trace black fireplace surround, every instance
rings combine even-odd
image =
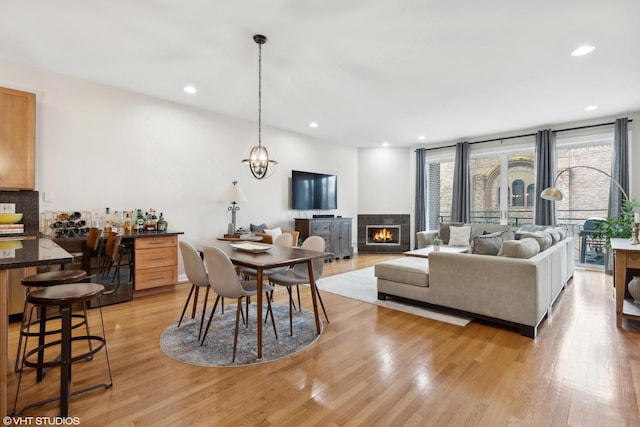
[[[410,250],[410,214],[364,214],[358,216],[358,253],[382,254],[401,253]],[[379,232],[389,232],[389,237],[385,239],[374,239],[374,234]]]

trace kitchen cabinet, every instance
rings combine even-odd
[[[146,289],[169,285],[173,285],[177,284],[178,265],[178,237],[175,235],[167,235],[165,236],[159,236],[139,237],[134,239],[134,286],[136,290]]]
[[[325,251],[333,254],[333,258],[337,259],[348,258],[352,257],[352,218],[321,218],[305,219],[297,218],[295,221],[295,228],[300,234],[300,238],[303,240],[310,236],[321,236],[325,241]]]
[[[25,190],[34,190],[35,184],[35,94],[6,88],[0,87],[0,189]]]

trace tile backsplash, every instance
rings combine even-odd
[[[23,218],[21,222],[24,226],[25,234],[34,234],[39,232],[39,191],[0,191],[0,207],[5,207],[8,205],[14,205],[14,213],[23,213]],[[1,211],[5,213],[12,213],[5,211]]]

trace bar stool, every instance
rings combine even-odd
[[[75,283],[70,284],[50,286],[33,291],[27,295],[27,302],[41,309],[44,317],[48,307],[59,307],[62,323],[60,339],[55,341],[40,345],[36,348],[26,353],[22,361],[22,365],[41,369],[46,367],[61,366],[59,396],[32,403],[24,407],[20,411],[16,411],[24,368],[21,369],[16,392],[13,415],[19,415],[25,410],[60,399],[60,417],[68,417],[70,396],[99,388],[109,388],[113,386],[112,376],[106,343],[106,339],[102,309],[100,308],[100,320],[102,327],[102,336],[90,335],[72,336],[72,304],[83,303],[93,298],[98,298],[104,293],[104,286],[96,283]],[[94,354],[104,348],[110,382],[92,385],[76,391],[71,391],[72,373],[72,363],[82,360],[92,359]],[[77,341],[82,341],[98,343],[98,345],[89,345],[89,350],[80,354],[72,355],[72,344]],[[53,360],[44,360],[44,351],[51,347],[60,347],[61,357]],[[44,328],[44,322],[40,322],[40,330]],[[37,354],[37,361],[29,359]]]
[[[87,275],[86,271],[82,270],[60,270],[36,274],[22,279],[21,284],[28,288],[34,287],[39,288],[71,283],[79,282],[85,279]],[[20,358],[23,342],[29,336],[40,336],[40,342],[40,346],[44,342],[45,336],[48,335],[60,333],[59,329],[44,332],[41,337],[41,332],[28,332],[30,326],[39,323],[41,319],[45,319],[44,324],[48,320],[60,319],[60,316],[55,316],[48,319],[41,314],[37,319],[33,320],[32,317],[33,310],[28,312],[28,306],[26,298],[23,309],[22,322],[20,328],[19,342],[14,369],[17,373],[21,368]],[[77,318],[82,320],[72,327],[75,328],[79,327],[83,325],[87,326],[87,334],[89,334],[88,326],[86,322],[86,305],[83,303],[83,314],[72,315]],[[44,375],[44,371],[39,369],[37,377],[38,381],[41,381]],[[27,295],[31,292],[27,289]],[[23,353],[26,352],[26,344]]]

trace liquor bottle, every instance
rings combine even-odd
[[[168,225],[167,221],[164,219],[163,214],[161,211],[160,216],[157,225],[157,230],[160,231],[167,231]]]
[[[105,233],[108,233],[112,231],[112,220],[109,207],[106,208],[106,213],[104,223],[104,229]]]
[[[140,232],[144,231],[145,220],[141,209],[137,209],[136,227],[136,232]]]
[[[152,228],[153,230],[157,230],[157,227],[158,217],[157,217],[155,209],[151,209],[151,220]]]
[[[125,214],[124,225],[124,230],[125,234],[130,234],[132,231],[131,217],[129,212],[126,212]]]

